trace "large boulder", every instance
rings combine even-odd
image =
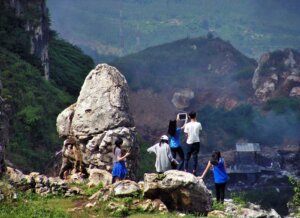
[[[77,100],[77,104],[72,124],[72,130],[75,135],[90,135],[95,134],[122,126],[128,127],[133,127],[133,120],[131,114],[129,113],[128,98],[128,85],[124,76],[115,68],[105,64],[101,64],[89,73],[84,82],[79,96]]]
[[[91,169],[89,173],[90,174],[88,179],[89,181],[88,185],[89,187],[94,186],[96,186],[102,183],[104,187],[105,186],[110,185],[112,182],[112,175],[108,172],[104,170],[98,169]]]
[[[212,210],[212,196],[210,192],[206,187],[202,180],[197,179],[195,176],[189,173],[175,170],[171,170],[161,174],[144,174],[144,197],[152,199],[161,199],[169,210],[189,211],[189,212],[205,214]]]
[[[104,64],[100,64],[88,74],[85,80],[76,103],[72,105],[59,114],[57,118],[57,129],[60,136],[64,138],[75,137],[80,147],[82,160],[86,167],[102,169],[109,171],[112,169],[113,161],[113,151],[114,143],[117,138],[123,138],[123,143],[122,148],[126,150],[131,150],[131,154],[127,159],[127,165],[129,178],[136,179],[137,160],[137,156],[139,149],[136,143],[136,133],[132,116],[129,110],[128,101],[128,85],[124,76],[114,67]]]

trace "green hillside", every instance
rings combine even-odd
[[[152,46],[161,44],[190,36],[194,37],[204,35],[209,31],[222,38],[231,41],[233,45],[248,56],[257,57],[263,52],[288,47],[299,48],[300,40],[300,30],[299,26],[300,16],[300,2],[296,0],[285,1],[281,0],[196,0],[126,0],[122,1],[116,0],[89,0],[85,1],[75,0],[48,0],[48,5],[52,19],[53,27],[64,38],[82,47],[97,60],[103,61],[105,57],[117,56],[134,52]]]
[[[44,79],[40,60],[36,57],[30,54],[30,33],[25,31],[26,16],[16,17],[13,11],[3,6],[5,1],[1,0],[0,5],[0,78],[3,84],[3,89],[0,97],[5,98],[6,108],[10,121],[10,131],[9,143],[7,146],[7,159],[12,162],[19,168],[25,170],[45,170],[50,162],[55,152],[61,148],[61,142],[58,138],[55,124],[57,115],[67,106],[74,102],[75,96],[78,95],[81,85],[85,76],[93,66],[93,62],[90,58],[86,56],[77,48],[56,37],[54,33],[50,36],[50,82]],[[31,14],[30,8],[26,13]],[[38,16],[30,19],[39,19]]]

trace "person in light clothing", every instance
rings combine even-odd
[[[201,123],[197,121],[195,112],[190,112],[189,114],[190,120],[191,118],[190,122],[185,125],[184,131],[186,134],[187,139],[186,142],[186,150],[184,164],[184,168],[187,173],[188,169],[188,166],[191,156],[193,156],[193,162],[194,160],[193,167],[193,174],[196,175],[197,166],[198,160],[198,154],[200,150],[200,138],[199,134],[202,129],[202,127]]]
[[[154,145],[147,149],[147,152],[152,153],[154,153],[156,156],[155,168],[157,173],[162,173],[166,171],[171,169],[171,164],[172,162],[178,165],[178,162],[172,156],[170,147],[168,143],[169,138],[165,135],[164,135],[160,137],[160,142]]]

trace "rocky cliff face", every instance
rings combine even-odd
[[[35,55],[40,58],[44,69],[44,74],[46,79],[49,80],[49,61],[48,52],[49,30],[48,11],[45,0],[30,0],[32,1],[24,0],[6,0],[6,5],[11,8],[15,10],[16,17],[17,16],[25,19],[26,21],[24,29],[30,33],[30,40],[31,44],[30,49],[30,53]]]
[[[259,101],[263,102],[269,99],[274,97],[289,96],[293,96],[300,97],[300,53],[294,50],[290,49],[286,49],[282,51],[277,51],[263,54],[260,59],[252,79],[252,86],[255,91],[255,95]]]
[[[0,178],[3,171],[5,171],[4,155],[5,149],[6,144],[7,146],[8,141],[8,137],[9,137],[8,133],[9,125],[9,121],[5,111],[5,103],[1,96],[0,97]],[[0,95],[2,90],[2,84],[0,79]]]
[[[131,149],[131,154],[127,160],[127,165],[130,178],[135,179],[137,164],[137,154],[139,149],[136,144],[136,134],[133,119],[128,107],[128,85],[124,76],[115,68],[105,64],[101,64],[91,71],[86,78],[76,103],[64,110],[57,118],[57,126],[58,132],[61,137],[67,138],[74,135],[79,142],[84,164],[90,167],[95,167],[100,169],[111,170],[113,162],[113,151],[114,143],[117,138],[123,138],[123,143],[122,147],[126,150]]]

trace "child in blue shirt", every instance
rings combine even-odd
[[[214,180],[215,184],[216,194],[216,198],[217,202],[219,202],[224,203],[225,193],[225,187],[227,182],[229,178],[226,172],[226,167],[225,163],[224,158],[221,157],[221,155],[220,151],[216,151],[212,153],[211,159],[208,163],[205,170],[200,178],[201,179],[203,179],[210,168],[213,167]]]

